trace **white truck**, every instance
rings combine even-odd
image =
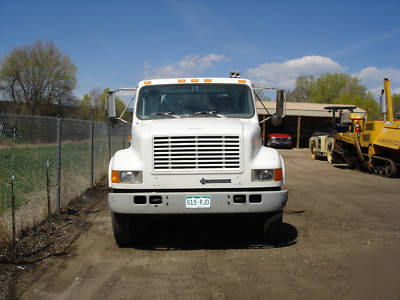
[[[192,78],[160,79],[141,81],[135,89],[121,89],[107,93],[108,114],[114,124],[118,121],[126,122],[121,117],[116,118],[115,99],[119,92],[135,91],[131,101],[134,105],[130,147],[116,152],[110,161],[108,177],[111,190],[108,197],[115,240],[120,247],[131,245],[135,242],[135,231],[134,220],[136,215],[167,214],[253,214],[262,220],[262,231],[266,239],[274,238],[282,221],[282,212],[287,202],[289,192],[281,188],[285,182],[285,168],[283,159],[276,150],[263,146],[256,106],[257,95],[251,82],[231,72],[231,78]],[[271,117],[274,124],[279,123],[284,111],[284,90],[277,90],[277,113]]]

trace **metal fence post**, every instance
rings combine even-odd
[[[107,123],[108,131],[108,146],[109,160],[110,162],[111,156],[111,130],[110,125],[111,124]]]
[[[56,214],[60,214],[61,185],[61,120],[60,116],[57,120],[57,191],[56,210]]]
[[[92,190],[94,186],[94,122],[91,122],[90,126],[90,130],[91,148],[91,165],[90,180],[90,185]]]
[[[49,160],[47,160],[46,163],[46,186],[47,198],[48,212],[48,216],[49,230],[52,231],[52,227],[51,222],[52,222],[51,217],[51,209],[50,192],[50,188],[49,171]]]
[[[11,197],[12,215],[12,233],[13,251],[13,261],[15,261],[16,257],[16,237],[15,218],[15,203],[14,184],[14,174],[11,178],[11,191],[12,199]]]

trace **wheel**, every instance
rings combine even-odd
[[[372,169],[373,173],[377,175],[378,175],[380,170],[379,171],[379,166],[375,165],[372,167]]]
[[[385,176],[385,167],[383,166],[379,166],[379,175],[381,176]]]
[[[271,222],[271,217],[274,218],[274,214],[267,217],[264,221],[263,226],[263,237],[264,241],[269,242],[277,242],[281,239],[282,231],[282,214],[280,213],[279,212],[280,216],[275,219]]]
[[[350,169],[354,169],[355,167],[355,162],[353,157],[352,156],[348,156],[346,161],[347,164]]]
[[[389,178],[391,178],[395,177],[397,173],[397,169],[394,163],[389,163],[385,165],[385,176]]]
[[[328,163],[333,164],[333,157],[332,152],[331,150],[327,150],[327,159]]]
[[[133,244],[134,240],[134,229],[132,216],[127,214],[120,214],[111,212],[112,226],[115,240],[119,247],[123,247],[130,246]]]
[[[312,146],[311,149],[311,156],[313,160],[317,160],[318,159],[318,155],[317,155],[315,146]]]

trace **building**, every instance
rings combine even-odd
[[[266,121],[261,124],[263,138],[270,133],[289,133],[292,137],[293,145],[297,147],[308,147],[309,138],[315,133],[319,132],[323,133],[332,130],[332,113],[324,108],[333,104],[310,103],[290,102],[286,102],[285,116],[280,126],[273,126],[269,120]],[[257,101],[257,110],[260,121],[266,119],[270,114],[274,114],[276,103],[272,101],[263,101],[265,109],[259,101]],[[357,107],[354,111],[355,112],[367,113],[365,111]],[[339,105],[343,107],[347,105]]]

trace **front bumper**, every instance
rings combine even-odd
[[[260,191],[244,191],[228,191],[176,192],[139,192],[141,193],[128,192],[108,193],[108,199],[110,210],[117,213],[132,214],[219,214],[254,213],[263,213],[281,211],[286,205],[288,197],[288,190]],[[211,196],[211,208],[185,208],[185,202],[186,196]],[[149,204],[150,196],[161,196],[162,204]],[[134,204],[134,196],[146,196],[145,204]],[[235,195],[245,195],[245,203],[234,203],[233,199]],[[250,195],[260,195],[262,200],[258,203],[254,203],[250,202]]]

